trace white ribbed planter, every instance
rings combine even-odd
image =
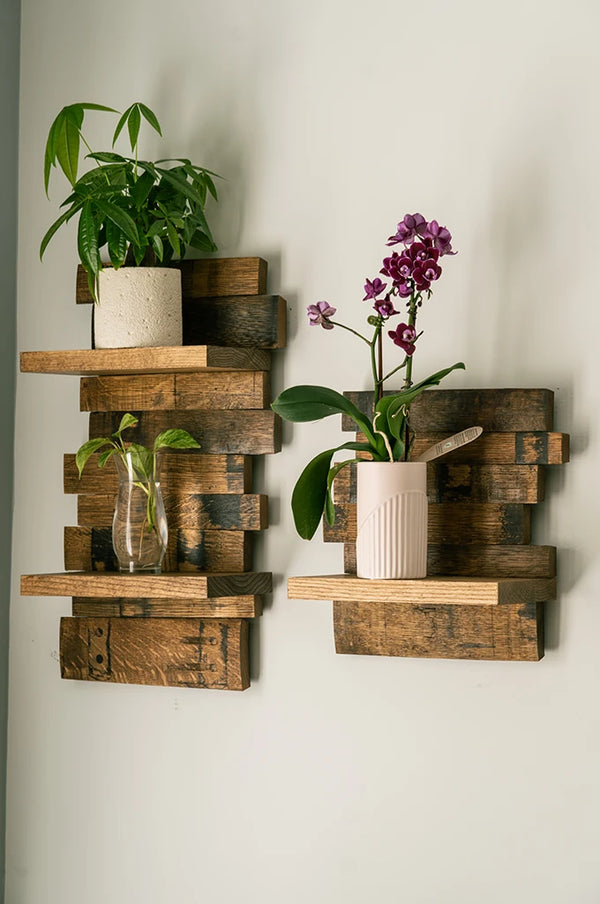
[[[99,301],[94,310],[94,342],[96,348],[182,346],[182,310],[181,273],[178,269],[149,267],[123,267],[117,270],[108,267],[99,273]]]
[[[426,493],[427,465],[423,462],[365,462],[357,465],[357,531],[356,552],[358,577],[373,579],[412,579],[425,577],[427,572],[427,497]]]

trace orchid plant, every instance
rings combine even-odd
[[[367,315],[367,324],[371,329],[370,335],[365,335],[334,318],[338,310],[325,301],[309,305],[307,311],[310,325],[329,330],[339,327],[353,334],[368,346],[373,385],[373,416],[369,418],[349,400],[334,390],[323,386],[301,385],[283,391],[272,404],[273,410],[290,422],[305,422],[319,420],[334,414],[347,414],[355,423],[365,440],[345,443],[320,453],[308,463],[297,481],[292,496],[292,508],[297,532],[305,539],[312,539],[323,514],[330,525],[335,517],[332,495],[333,481],[342,468],[358,459],[354,457],[331,465],[334,454],[344,449],[369,455],[371,460],[380,462],[409,461],[415,435],[410,425],[410,405],[424,390],[437,385],[451,372],[466,367],[461,361],[414,384],[412,378],[413,357],[423,331],[417,333],[417,320],[420,307],[432,296],[432,285],[442,274],[440,258],[453,255],[451,233],[435,220],[427,221],[421,214],[405,215],[388,241],[387,246],[402,246],[384,258],[380,274],[387,278],[385,283],[379,276],[365,281],[363,301],[372,302],[372,312]],[[387,373],[384,367],[383,333],[405,354],[400,362],[395,361]],[[384,384],[403,369],[405,381],[398,392],[384,395]],[[401,314],[394,306],[403,302],[406,308],[405,319],[391,329],[390,319]]]

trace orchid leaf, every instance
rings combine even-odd
[[[377,445],[373,432],[371,422],[352,402],[336,391],[326,387],[310,385],[299,385],[283,391],[271,405],[272,409],[283,418],[292,422],[306,422],[318,420],[336,414],[346,414],[351,417],[373,446],[377,449]]]

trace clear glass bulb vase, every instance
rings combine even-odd
[[[167,524],[160,484],[160,455],[153,456],[153,466],[149,468],[141,463],[139,455],[129,453],[124,456],[117,455],[113,456],[119,476],[119,486],[113,521],[112,538],[114,551],[118,560],[120,572],[160,574],[168,539]]]

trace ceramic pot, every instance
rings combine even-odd
[[[423,462],[362,462],[357,465],[357,531],[356,552],[358,577],[374,579],[412,579],[425,577],[427,572],[427,465]]]
[[[108,267],[99,272],[98,304],[94,305],[94,346],[100,348],[182,346],[182,308],[181,273],[178,269],[154,267],[122,267],[117,270]]]

